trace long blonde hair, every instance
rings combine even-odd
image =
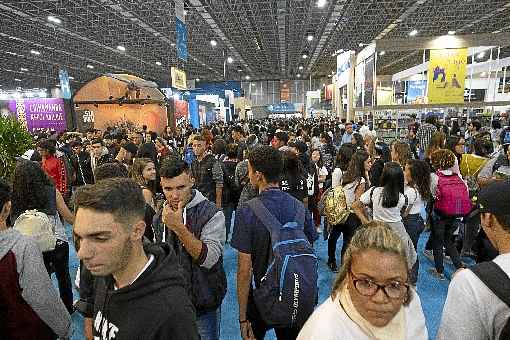
[[[401,239],[386,223],[378,221],[371,221],[360,228],[353,237],[346,252],[345,253],[342,265],[338,275],[334,283],[332,295],[336,295],[343,286],[349,272],[350,272],[354,255],[367,250],[376,250],[382,252],[387,252],[393,254],[398,255],[404,263],[407,263],[406,249]]]
[[[147,158],[136,158],[133,163],[129,170],[129,177],[135,181],[137,183],[142,186],[146,186],[147,185],[147,181],[143,176],[143,172],[146,167],[149,163],[153,163],[155,162],[151,159]]]

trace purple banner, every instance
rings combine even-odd
[[[18,120],[22,121],[24,115],[28,131],[32,132],[43,129],[48,129],[60,132],[67,131],[66,115],[63,98],[35,98],[33,99],[22,99],[9,101],[8,107],[10,111],[15,113]]]

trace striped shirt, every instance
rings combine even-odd
[[[417,138],[419,142],[419,144],[420,150],[425,151],[428,147],[431,139],[434,133],[437,132],[437,128],[433,125],[428,123],[425,123],[419,127],[417,133]]]

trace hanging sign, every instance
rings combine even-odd
[[[180,60],[187,61],[188,57],[187,40],[187,31],[186,24],[178,18],[176,18],[176,41],[177,55]]]
[[[72,95],[69,80],[69,76],[67,70],[61,69],[60,71],[59,69],[60,87],[61,87],[62,95],[64,99],[71,99]]]
[[[467,48],[460,49],[430,50],[430,60],[428,68],[428,102],[432,104],[451,103],[464,103],[464,93],[466,73],[467,55]]]
[[[172,87],[182,90],[186,90],[186,73],[183,71],[175,67],[172,67],[171,70]]]

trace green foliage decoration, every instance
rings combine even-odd
[[[0,177],[7,179],[10,179],[13,173],[16,163],[16,157],[21,155],[29,149],[33,148],[34,142],[33,138],[20,122],[12,118],[0,117]]]

